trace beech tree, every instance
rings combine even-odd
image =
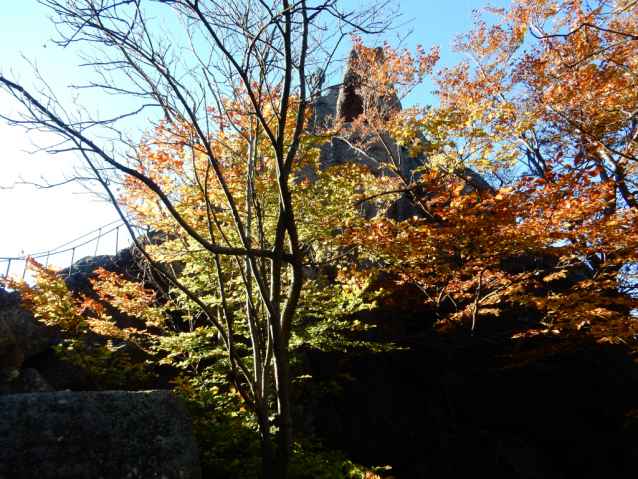
[[[455,39],[453,48],[469,56],[455,67],[433,74],[441,104],[433,108],[387,109],[389,99],[400,97],[402,90],[421,80],[418,74],[430,58],[423,53],[413,58],[386,45],[382,52],[357,44],[358,69],[366,80],[357,85],[364,106],[354,129],[365,129],[367,137],[352,137],[361,152],[374,141],[383,143],[396,180],[384,194],[409,194],[419,214],[399,223],[380,216],[343,234],[343,247],[354,247],[382,265],[397,286],[410,285],[422,294],[423,305],[433,310],[439,319],[438,328],[515,352],[520,351],[526,337],[545,335],[578,343],[578,338],[590,337],[602,342],[625,343],[635,349],[636,265],[637,238],[635,193],[636,103],[635,55],[638,18],[635,2],[550,2],[520,0],[507,9],[484,8],[483,14],[497,15],[492,26],[475,10],[475,28]],[[509,179],[490,187],[470,169],[488,174],[509,171]],[[508,332],[513,341],[496,342],[484,333],[497,323],[499,337]],[[406,172],[409,157],[420,158]]]
[[[95,68],[100,80],[91,86],[141,102],[138,111],[108,120],[94,120],[81,110],[75,115],[62,107],[52,92],[30,92],[16,81],[0,73],[1,88],[21,102],[25,108],[8,122],[57,133],[65,142],[49,151],[74,150],[83,158],[88,177],[99,183],[128,226],[134,239],[133,225],[161,227],[168,239],[182,242],[185,253],[205,252],[212,270],[206,269],[206,278],[181,279],[168,259],[162,262],[136,239],[136,246],[162,280],[200,312],[193,316],[213,325],[226,352],[235,388],[258,417],[264,477],[289,477],[292,440],[290,350],[291,327],[302,293],[305,239],[300,229],[300,205],[294,194],[293,168],[312,149],[304,139],[305,122],[312,99],[320,92],[321,80],[331,69],[333,52],[343,37],[351,33],[380,33],[388,27],[394,14],[377,5],[352,12],[339,11],[336,1],[239,1],[161,0],[154,4],[171,8],[182,31],[160,31],[146,8],[153,2],[106,0],[62,1],[42,0],[50,8],[59,33],[58,46],[84,43],[92,48],[84,53],[84,60]],[[160,108],[163,117],[152,137],[136,144],[118,129],[118,121],[150,107]],[[235,322],[243,314],[251,347],[251,358],[237,352]],[[274,390],[277,435],[274,445],[272,441],[271,386]],[[200,279],[215,297],[211,302],[201,295]],[[239,282],[244,304],[241,315],[235,289]],[[97,132],[116,132],[107,142]]]
[[[636,60],[638,17],[635,3],[626,1],[566,2],[545,2],[528,0],[514,2],[509,9],[486,8],[474,11],[475,25],[472,30],[455,38],[453,48],[469,57],[451,69],[442,69],[436,79],[442,111],[455,118],[452,128],[455,136],[464,138],[467,143],[458,142],[457,150],[466,161],[483,161],[483,165],[520,161],[531,175],[543,177],[548,161],[559,160],[561,164],[570,164],[580,169],[598,170],[602,180],[612,179],[623,203],[634,207],[636,127]]]
[[[166,286],[169,302],[159,313],[152,294],[103,271],[96,286],[102,297],[129,313],[156,323],[173,308],[188,313],[173,327],[184,331],[159,337],[170,357],[190,367],[206,358],[197,349],[204,341],[223,348],[228,373],[245,406],[254,410],[260,432],[264,477],[288,477],[291,457],[290,347],[305,341],[317,344],[340,330],[366,327],[344,321],[344,314],[365,306],[366,289],[381,270],[396,289],[409,284],[438,318],[434,329],[514,353],[535,354],[525,348],[525,339],[546,335],[575,343],[584,338],[637,347],[635,280],[629,269],[638,262],[638,235],[635,200],[636,88],[635,78],[636,2],[557,2],[519,0],[509,10],[485,9],[499,20],[489,28],[477,12],[474,30],[456,39],[454,48],[469,55],[469,60],[435,75],[440,105],[400,109],[397,102],[433,71],[439,52],[419,49],[415,55],[389,46],[369,48],[356,38],[351,67],[358,80],[350,85],[360,102],[358,114],[322,131],[307,128],[313,99],[331,55],[322,50],[325,15],[365,33],[385,29],[373,8],[359,19],[337,12],[335,3],[219,3],[164,0],[179,13],[196,66],[187,68],[166,42],[153,37],[139,2],[65,4],[50,1],[64,28],[73,28],[61,43],[86,40],[117,56],[92,63],[127,75],[127,84],[104,83],[108,90],[153,100],[165,117],[137,144],[129,141],[122,157],[100,146],[86,128],[111,123],[84,123],[63,117],[54,101],[44,104],[13,81],[0,75],[0,83],[27,107],[21,121],[60,133],[77,149],[122,216],[164,232],[162,245],[137,245]],[[321,141],[337,134],[363,161],[326,171],[316,170],[312,181],[300,173],[316,159]],[[313,266],[344,260],[335,284],[314,276]],[[407,218],[385,213],[402,194],[416,214]],[[509,172],[509,180],[489,186],[477,173]],[[375,215],[360,215],[359,205],[376,203]],[[272,421],[270,398],[275,398],[276,421]],[[278,442],[272,444],[271,431],[276,425]],[[308,75],[308,65],[315,62],[317,73]],[[489,334],[494,323],[500,328],[496,337]],[[178,380],[185,390],[193,385],[185,379]]]

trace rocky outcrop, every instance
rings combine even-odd
[[[360,87],[362,80],[356,71],[354,64],[358,59],[358,55],[354,46],[350,51],[346,60],[341,84],[339,90],[336,106],[336,114],[338,118],[342,119],[346,122],[351,122],[364,112],[364,107],[362,98],[357,93],[357,88]]]
[[[44,351],[60,331],[58,327],[48,326],[37,320],[31,315],[29,311],[22,307],[22,302],[18,293],[14,292],[8,292],[0,287],[0,323],[5,323],[9,328],[15,338],[21,362],[29,359]]]
[[[358,88],[366,82],[366,78],[362,78],[356,67],[359,57],[355,47],[352,47],[346,59],[342,80],[339,90],[336,106],[336,116],[348,123],[353,121],[364,112],[365,107],[364,100],[357,92]],[[400,111],[402,108],[399,98],[395,95],[387,97],[381,96],[369,99],[370,105],[376,107],[384,116],[391,111]],[[375,49],[377,65],[384,63],[384,55],[383,48],[379,47]]]
[[[42,353],[23,363],[22,367],[33,369],[39,372],[46,381],[51,385],[54,390],[67,389],[76,389],[89,380],[83,370],[78,366],[62,358],[55,353],[54,349],[50,347]],[[20,391],[16,391],[12,394],[20,393]],[[28,393],[34,391],[24,391]]]
[[[356,71],[355,64],[358,58],[354,47],[347,56],[341,84],[324,89],[324,94],[313,101],[313,115],[309,122],[309,129],[315,133],[321,134],[321,130],[333,127],[334,120],[342,120],[349,124],[364,112],[363,100],[356,91],[364,79],[360,78]],[[388,153],[382,143],[378,141],[366,147],[365,154],[351,146],[363,139],[356,133],[350,136],[336,137],[331,138],[330,142],[321,147],[321,154],[317,165],[322,172],[330,167],[350,163],[356,163],[368,166],[377,174],[389,174],[388,170],[380,171],[378,166],[389,161]],[[401,103],[395,95],[390,98],[380,98],[374,99],[376,105],[384,111],[401,110]],[[314,165],[302,168],[302,174],[314,180]],[[389,138],[384,138],[397,153],[401,154],[395,142]],[[384,54],[379,50],[380,62]]]
[[[332,127],[335,116],[337,101],[339,93],[339,86],[333,86],[328,88],[324,92],[324,94],[316,98],[312,104],[313,108],[312,116],[309,120],[309,128],[311,131],[318,132],[323,129],[327,129]]]
[[[170,391],[147,391],[134,393],[110,391],[106,392],[63,392],[16,395],[0,397],[0,478],[5,479],[77,479],[96,478],[111,479],[134,478],[201,479],[196,445],[189,416],[183,403]]]
[[[382,140],[377,138],[364,138],[361,133],[349,131],[345,133],[332,137],[329,142],[320,147],[320,154],[317,164],[302,165],[299,177],[316,180],[315,167],[324,172],[331,167],[346,164],[358,164],[370,169],[373,174],[381,176],[395,176],[394,172],[382,166],[393,162],[391,156],[400,167],[401,174],[411,184],[417,181],[423,173],[415,170],[428,165],[428,158],[421,153],[415,158],[409,157],[405,148],[401,147],[388,135],[384,134]],[[346,126],[364,112],[364,101],[356,90],[367,80],[360,77],[355,65],[359,58],[356,50],[352,48],[346,60],[342,80],[339,85],[324,89],[326,93],[313,101],[314,113],[309,122],[309,130],[320,134],[322,129],[332,128],[334,119],[345,121]],[[383,211],[378,211],[373,205],[366,203],[361,205],[362,214],[367,218],[371,218],[378,214],[383,214],[392,220],[401,221],[414,217],[424,217],[425,214],[410,194],[404,194],[400,199]],[[461,194],[469,194],[476,189],[491,189],[490,185],[477,173],[468,167],[454,172],[467,183]],[[396,94],[389,97],[380,96],[369,100],[373,106],[382,112],[400,111],[403,107]],[[379,63],[383,62],[383,50],[378,47],[377,52]],[[359,145],[366,145],[362,150]]]
[[[28,311],[21,307],[21,301],[18,293],[9,293],[0,287],[0,396],[4,395],[37,392],[54,391],[53,387],[43,376],[39,371],[29,367],[24,368],[24,363],[36,357],[45,351],[59,332],[58,328],[46,326],[33,317]]]

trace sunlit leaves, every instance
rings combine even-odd
[[[421,301],[440,315],[442,328],[453,326],[469,332],[490,324],[488,319],[528,308],[534,309],[534,321],[544,324],[542,331],[569,336],[577,331],[603,341],[621,341],[633,343],[637,325],[628,312],[638,306],[638,299],[619,292],[618,271],[625,264],[636,260],[638,237],[636,211],[626,209],[614,216],[603,215],[613,194],[612,184],[591,182],[587,176],[562,174],[553,176],[552,181],[527,179],[513,187],[493,193],[462,194],[463,184],[456,179],[426,174],[423,179],[430,209],[438,221],[414,219],[398,223],[380,218],[343,233],[344,244],[353,245],[382,261],[384,270],[396,278],[396,283],[414,285],[422,292]],[[529,332],[515,337],[538,334],[540,329],[531,327]]]
[[[145,380],[152,374],[148,370],[149,363],[134,363],[113,344],[113,339],[138,344],[143,337],[143,333],[131,328],[121,329],[114,323],[102,304],[82,294],[78,300],[69,292],[64,281],[56,271],[45,267],[30,258],[27,267],[34,272],[35,285],[31,287],[23,280],[18,280],[11,277],[4,277],[0,284],[20,293],[24,305],[37,319],[50,326],[57,326],[65,335],[65,341],[55,346],[56,351],[62,357],[78,366],[88,374],[97,389],[108,387],[121,387]],[[96,342],[87,338],[89,333],[100,335],[105,340]]]
[[[164,311],[165,307],[157,307],[155,298],[156,293],[151,290],[144,288],[140,283],[131,281],[124,279],[122,275],[118,275],[100,268],[94,272],[98,275],[98,280],[90,280],[94,288],[102,300],[106,301],[124,313],[138,318],[142,320],[149,326],[161,327],[165,325],[166,317]]]

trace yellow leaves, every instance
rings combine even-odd
[[[567,275],[567,270],[563,269],[562,270],[551,273],[543,278],[543,281],[548,282],[550,282],[559,279],[565,278]]]
[[[155,293],[151,290],[144,288],[141,284],[126,280],[123,276],[112,273],[101,268],[95,271],[98,275],[99,280],[90,280],[96,292],[103,300],[107,301],[124,313],[129,314],[143,320],[148,326],[163,327],[165,322],[164,308],[155,306]]]
[[[64,331],[72,331],[84,327],[85,321],[81,314],[84,310],[67,290],[65,283],[54,270],[46,268],[30,257],[27,268],[34,272],[35,287],[31,287],[23,280],[18,280],[8,277],[3,278],[2,284],[19,292],[25,305],[37,319],[50,326],[58,326]]]

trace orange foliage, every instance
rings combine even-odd
[[[343,246],[354,246],[381,264],[397,285],[410,284],[421,291],[423,304],[438,314],[439,328],[486,339],[482,334],[497,322],[513,338],[547,335],[563,338],[590,337],[601,342],[625,342],[638,350],[634,267],[638,262],[638,209],[634,197],[638,164],[635,152],[638,138],[636,48],[637,9],[632,2],[546,2],[538,0],[518,0],[509,10],[487,7],[482,11],[499,17],[491,26],[475,11],[475,28],[455,39],[454,48],[470,57],[455,67],[435,74],[440,104],[437,108],[388,109],[388,99],[432,69],[437,55],[419,52],[416,60],[386,46],[382,52],[357,45],[357,71],[370,77],[357,88],[367,107],[351,128],[364,132],[363,148],[375,141],[383,142],[390,157],[390,169],[400,178],[419,215],[399,223],[380,217],[342,234]],[[469,166],[485,172],[508,172],[499,191],[475,183]],[[402,167],[407,156],[421,157],[421,166],[409,176]]]
[[[350,230],[343,235],[344,244],[353,245],[381,260],[398,285],[407,283],[417,286],[422,293],[422,303],[436,311],[442,328],[452,327],[475,335],[496,316],[513,318],[512,337],[520,337],[548,333],[572,336],[577,332],[586,333],[599,341],[626,342],[637,348],[638,321],[628,313],[638,306],[638,299],[619,292],[619,271],[628,262],[636,260],[638,242],[637,211],[626,209],[614,216],[602,215],[610,199],[610,185],[570,174],[548,180],[526,178],[511,189],[462,195],[459,183],[435,174],[424,176],[427,204],[437,221],[416,218],[398,224],[386,219],[378,218],[362,227]]]
[[[81,336],[88,330],[101,335],[135,342],[134,336],[136,332],[131,327],[124,330],[117,327],[106,313],[105,308],[98,302],[81,293],[78,300],[68,291],[64,281],[55,270],[43,266],[33,259],[29,257],[27,269],[34,272],[35,287],[31,287],[23,280],[17,280],[11,277],[5,277],[0,281],[0,285],[10,288],[20,293],[25,308],[29,309],[37,319],[50,326],[59,326],[61,330],[72,336]]]
[[[520,161],[535,175],[543,176],[551,160],[600,174],[602,180],[611,179],[626,204],[633,207],[638,206],[634,197],[637,163],[638,63],[635,55],[638,45],[638,11],[634,3],[622,0],[589,2],[577,1],[548,2],[537,0],[516,0],[508,10],[486,7],[482,12],[474,10],[475,26],[471,31],[456,37],[453,48],[469,57],[454,68],[442,70],[435,78],[441,103],[439,116],[453,120],[451,125],[459,147],[465,154],[464,161],[477,162],[480,167],[509,164]],[[490,27],[481,13],[491,14],[498,21]]]
[[[159,327],[163,326],[165,321],[164,308],[156,307],[156,293],[149,289],[143,287],[142,284],[125,280],[123,276],[99,268],[94,272],[98,274],[98,280],[89,279],[100,298],[118,309],[122,312],[143,320],[149,326],[154,326]]]

